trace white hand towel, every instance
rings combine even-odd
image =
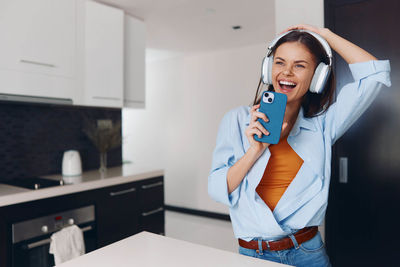
[[[61,230],[51,235],[51,242],[50,246],[49,253],[54,255],[55,264],[57,265],[61,263],[72,259],[84,254],[85,252],[85,248],[83,234],[80,228],[76,225],[72,225]]]

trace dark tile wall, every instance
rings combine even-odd
[[[44,104],[14,103],[12,102],[0,102],[0,182],[15,178],[22,178],[27,177],[61,173],[61,167],[63,154],[65,150],[75,149],[79,151],[82,161],[82,170],[89,170],[99,168],[99,153],[83,131],[85,117],[96,122],[99,119],[110,119],[115,123],[121,120],[121,109],[74,106],[68,106]],[[122,156],[121,145],[117,148],[113,149],[108,152],[107,157],[108,167],[116,166],[122,164]]]

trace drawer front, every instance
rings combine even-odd
[[[158,177],[160,178],[151,179],[147,180],[146,181],[141,183],[139,187],[139,201],[141,208],[142,211],[147,212],[147,211],[156,209],[160,207],[163,207],[164,203],[164,183],[162,177]]]
[[[129,199],[133,197],[138,195],[138,191],[139,187],[138,183],[127,183],[129,184],[125,184],[114,186],[106,187],[99,190],[98,189],[99,197],[106,199],[110,199],[112,201],[120,199]]]
[[[136,183],[131,183],[129,184],[109,187],[100,190],[99,195],[99,201],[97,202],[98,228],[98,239],[100,247],[117,241],[137,233],[139,229],[139,208],[137,204],[138,200],[138,191]]]
[[[158,234],[164,234],[165,230],[164,231],[165,225],[165,213],[164,208],[165,207],[161,206],[160,207],[150,210],[141,212],[139,218],[140,216],[140,231],[147,231],[152,232]]]
[[[163,177],[156,177],[158,178],[151,179],[144,181],[140,184],[139,193],[140,210],[139,215],[139,227],[140,231],[147,231],[152,232],[158,234],[164,234],[165,230],[165,222],[164,199],[164,184]]]

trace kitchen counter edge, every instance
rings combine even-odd
[[[158,177],[164,175],[164,170],[158,169],[157,170],[145,171],[140,173],[136,173],[131,175],[121,175],[113,177],[101,178],[94,180],[88,181],[84,181],[80,183],[74,184],[69,184],[62,186],[53,187],[37,190],[21,189],[21,192],[0,196],[0,207],[3,207],[16,204],[21,203],[47,198],[70,194],[80,192],[92,190],[100,188],[132,182]]]

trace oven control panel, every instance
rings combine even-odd
[[[95,221],[95,209],[94,205],[91,205],[80,208],[66,211],[37,218],[33,219],[12,224],[12,238],[13,244],[17,243],[24,240],[28,240],[36,237],[43,236],[43,234],[50,234],[60,230],[65,227],[75,224],[79,225],[85,223],[90,223]]]

